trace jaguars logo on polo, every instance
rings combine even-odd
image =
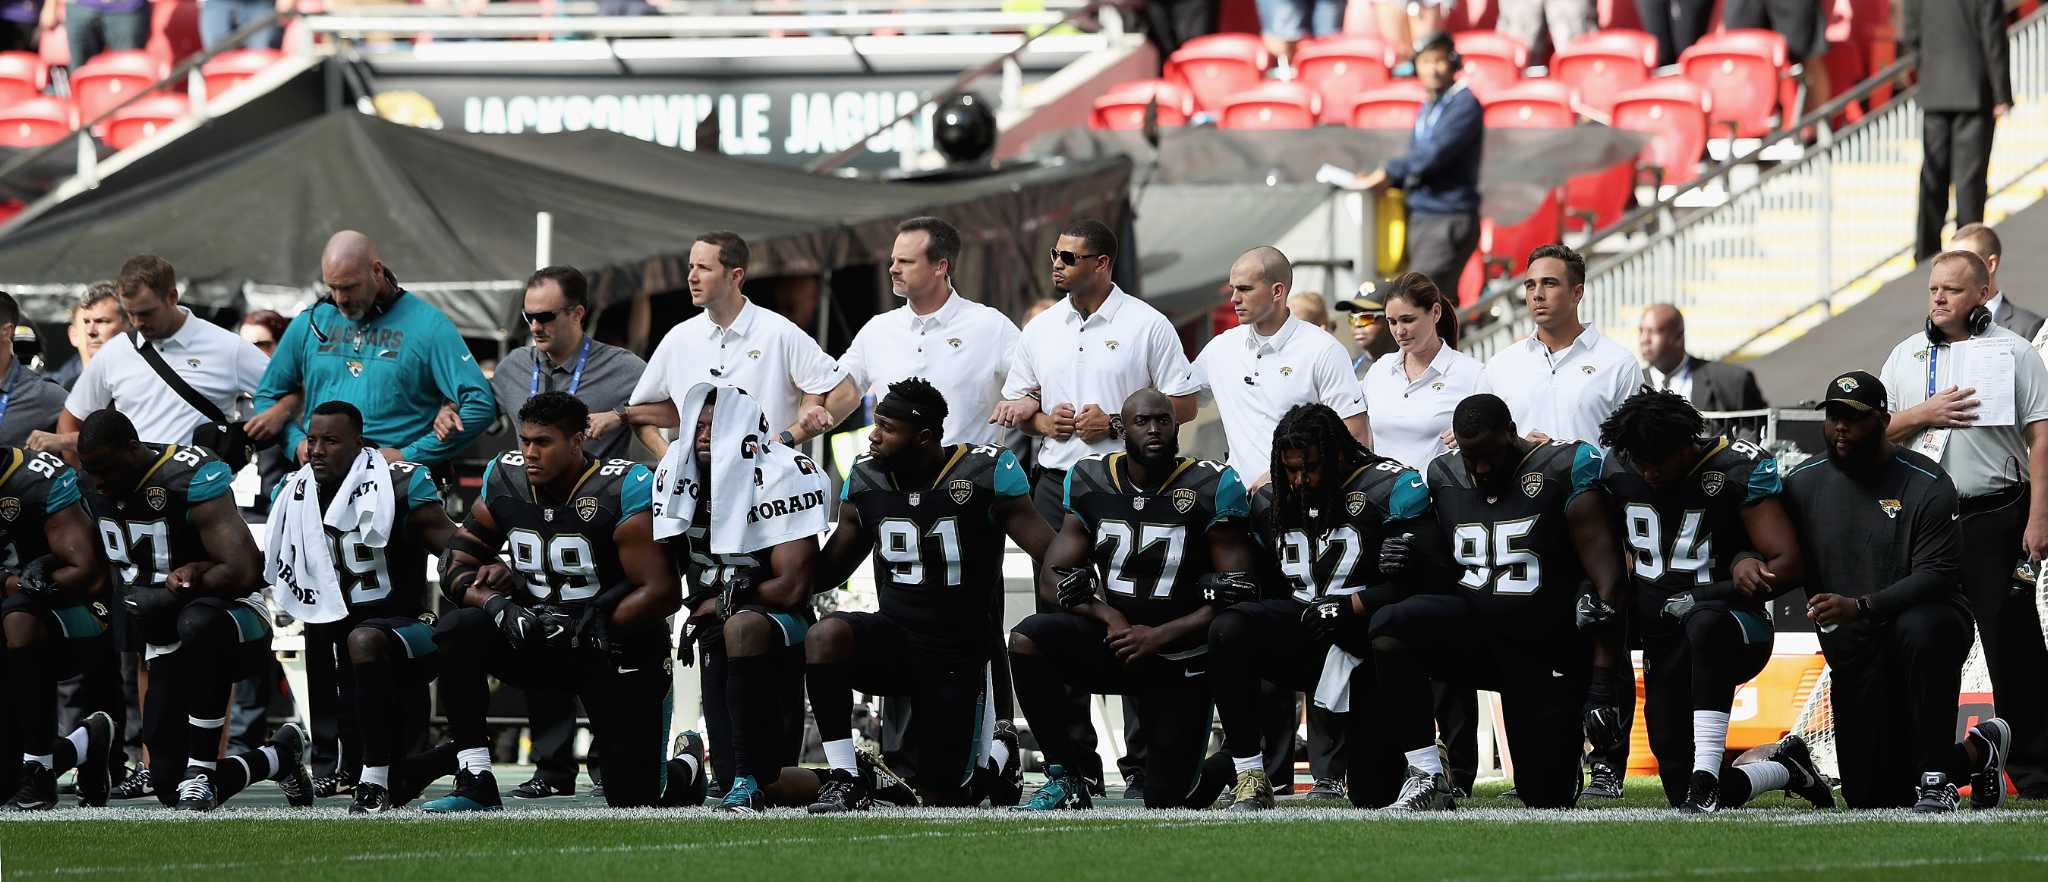
[[[599,503],[596,497],[587,496],[576,499],[574,505],[575,512],[581,520],[587,523],[593,520],[597,513]]]
[[[1528,498],[1535,498],[1542,492],[1545,482],[1544,474],[1538,472],[1532,472],[1524,475],[1521,480],[1522,490]]]
[[[1597,369],[1594,365],[1589,364],[1581,366],[1581,370],[1585,375],[1590,376],[1596,373]]]
[[[1893,498],[1879,500],[1879,507],[1886,514],[1888,518],[1895,519],[1902,509],[1902,505],[1901,500]]]
[[[973,494],[974,486],[972,482],[964,479],[951,481],[948,486],[948,495],[956,505],[965,505]]]

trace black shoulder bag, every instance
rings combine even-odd
[[[194,389],[172,369],[151,343],[131,335],[131,341],[141,355],[159,375],[167,385],[208,421],[194,429],[190,442],[211,451],[228,465],[231,471],[239,472],[250,460],[251,450],[241,422],[231,420],[213,403]]]

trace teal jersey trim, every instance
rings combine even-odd
[[[998,497],[1013,497],[1028,496],[1030,492],[1029,483],[1014,454],[1007,450],[1002,450],[999,455],[993,478],[994,492]]]
[[[1211,527],[1223,521],[1248,518],[1249,514],[1248,494],[1235,469],[1226,466],[1219,477],[1214,493],[1215,503],[1215,513],[1207,526]]]
[[[46,492],[45,514],[53,514],[80,502],[82,498],[78,485],[77,473],[71,469],[67,468],[60,471],[52,481],[52,487]]]
[[[622,523],[637,514],[651,509],[652,473],[648,467],[642,464],[634,464],[622,480],[620,498],[620,514],[617,523]]]
[[[188,502],[195,505],[226,495],[231,490],[232,474],[226,465],[218,459],[204,464],[188,481]]]
[[[1756,462],[1750,474],[1744,505],[1750,504],[1781,495],[1784,489],[1776,461],[1767,455]]]
[[[1431,499],[1426,483],[1419,472],[1413,469],[1406,469],[1395,476],[1396,483],[1389,497],[1389,520],[1401,520],[1419,517],[1427,512],[1431,504]]]

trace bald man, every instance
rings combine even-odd
[[[1674,391],[1686,397],[1701,412],[1744,411],[1766,409],[1768,405],[1752,373],[1747,369],[1731,363],[1714,362],[1691,356],[1686,351],[1683,314],[1673,305],[1659,303],[1646,307],[1639,322],[1637,355],[1644,364],[1646,382],[1652,387]],[[1709,431],[1727,431],[1743,440],[1757,441],[1760,433],[1755,429],[1762,421],[1744,421],[1737,425],[1717,426],[1710,420]]]

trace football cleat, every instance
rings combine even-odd
[[[338,770],[334,773],[318,777],[313,781],[313,793],[316,798],[325,798],[352,793],[357,781],[357,773]]]
[[[705,800],[710,771],[705,760],[706,753],[703,735],[693,730],[681,732],[673,739],[670,762],[674,763],[686,757],[691,758],[695,764],[694,774],[683,788],[679,805],[689,807],[702,806]],[[675,775],[677,766],[672,765],[670,769],[671,776]]]
[[[869,798],[869,808],[876,800],[896,807],[916,807],[919,803],[916,793],[902,778],[894,773],[880,756],[868,748],[858,748],[856,754],[859,776]],[[1019,774],[1018,797],[1021,800],[1021,770]],[[1022,762],[1014,758],[1019,756],[1013,749],[1013,762]]]
[[[120,779],[114,786],[110,796],[114,799],[136,799],[155,795],[154,783],[150,772],[145,766],[129,769],[124,766],[124,774],[116,776]]]
[[[1689,789],[1685,801],[1678,806],[1678,811],[1685,814],[1711,814],[1719,810],[1719,788],[1718,779],[1713,774],[1695,769],[1692,773]]]
[[[354,782],[352,789],[353,799],[348,812],[353,815],[386,813],[396,809],[388,789],[385,786],[366,782]]]
[[[423,812],[433,813],[481,812],[502,810],[503,806],[494,777],[490,771],[476,772],[463,770],[456,773],[454,789],[447,795],[427,802],[419,806]]]
[[[730,814],[757,814],[767,809],[767,801],[754,778],[750,775],[738,776],[715,811]]]
[[[1983,721],[1971,728],[1970,734],[1978,737],[1986,746],[1984,761],[1979,769],[1970,776],[1971,795],[1970,804],[1973,810],[1996,809],[2002,804],[2005,793],[2005,773],[2012,737],[2010,725],[2000,717]]]
[[[1270,810],[1276,806],[1272,788],[1263,770],[1255,769],[1238,773],[1227,811],[1249,811]]]
[[[1917,790],[1918,798],[1912,809],[1917,813],[1949,813],[1956,809],[1959,799],[1957,787],[1949,782],[1946,773],[1935,771],[1929,771],[1922,774]]]
[[[575,790],[573,783],[567,788],[557,787],[537,773],[534,778],[516,787],[511,793],[514,798],[524,800],[542,799],[559,796],[575,796]]]
[[[21,783],[7,805],[8,810],[22,812],[51,810],[57,805],[57,783],[55,774],[47,767],[35,762],[24,761],[20,773]]]
[[[1311,789],[1302,795],[1303,800],[1342,800],[1348,798],[1343,782],[1333,778],[1315,778]]]
[[[872,799],[860,775],[841,769],[833,769],[828,772],[823,780],[815,802],[807,808],[810,814],[833,814],[868,810],[872,805]],[[735,782],[736,790],[740,782]]]
[[[1006,745],[1010,755],[1004,766],[996,771],[988,796],[990,807],[1015,807],[1022,801],[1023,787],[1023,777],[1021,740],[1014,724],[1007,720],[998,720],[995,724],[992,738]]]
[[[283,724],[269,742],[277,756],[277,769],[273,776],[291,808],[306,808],[314,805],[313,785],[304,763],[304,758],[311,739],[302,725],[296,721]]]
[[[1790,779],[1785,792],[1809,802],[1817,808],[1832,809],[1835,805],[1829,781],[1819,770],[1804,739],[1796,734],[1789,734],[1777,744],[1771,759],[1789,769]]]
[[[1582,793],[1582,798],[1619,799],[1623,798],[1623,786],[1621,777],[1613,767],[1605,763],[1592,763],[1589,780]]]
[[[114,736],[114,726],[111,716],[104,712],[95,712],[84,719],[80,726],[87,732],[87,744],[85,755],[79,759],[76,777],[76,784],[80,806],[103,807],[108,803],[112,787],[110,760]]]
[[[210,778],[213,771],[202,767],[193,766],[187,768],[184,779],[179,786],[177,791],[178,799],[175,807],[177,811],[208,812],[214,809],[218,804]]]
[[[1432,773],[1410,766],[1407,770],[1407,776],[1394,802],[1385,808],[1393,811],[1416,812],[1450,811],[1455,809],[1455,801],[1447,777],[1441,771]]]
[[[1079,775],[1069,774],[1062,765],[1054,764],[1047,767],[1047,780],[1032,796],[1026,804],[1012,807],[1013,811],[1041,812],[1045,811],[1089,809],[1093,807],[1086,782]]]

